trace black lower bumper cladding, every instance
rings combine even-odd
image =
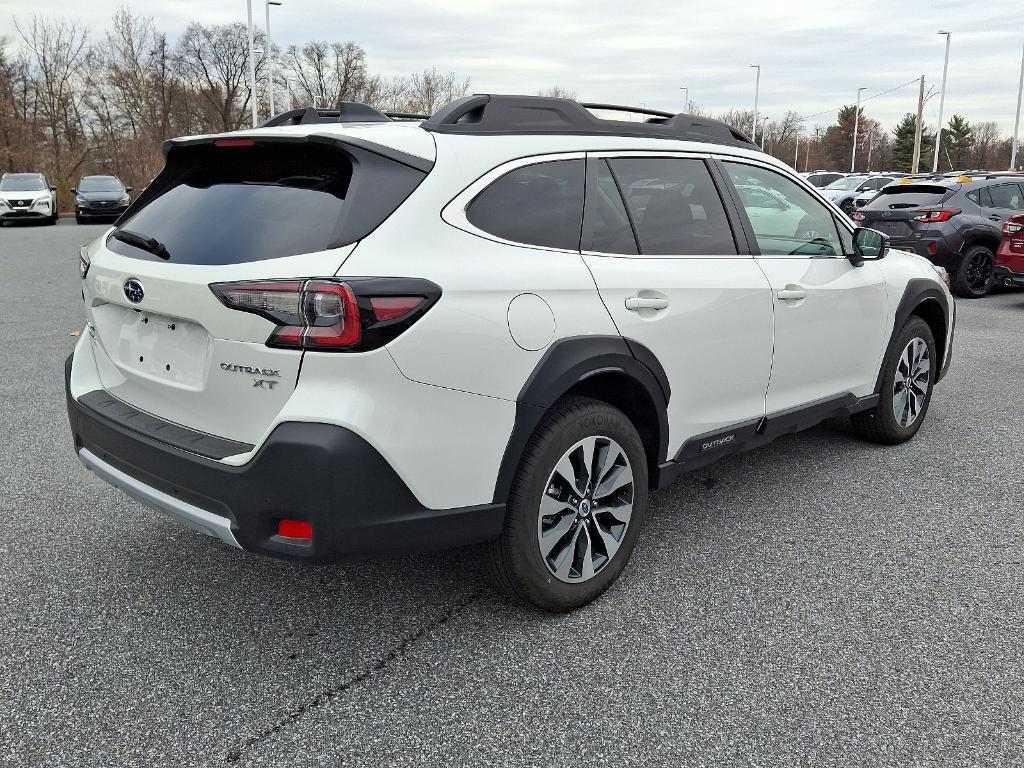
[[[291,422],[278,425],[251,460],[242,466],[229,466],[171,446],[122,424],[73,398],[67,389],[67,405],[76,451],[85,448],[103,461],[140,482],[204,510],[229,519],[236,540],[244,549],[283,558],[327,562],[357,557],[432,551],[487,541],[500,533],[504,518],[503,503],[442,510],[425,509],[380,453],[354,432],[335,425]],[[277,536],[277,524],[283,518],[306,520],[313,525],[313,542],[309,544]],[[70,357],[65,376],[70,377]]]

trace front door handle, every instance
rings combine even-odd
[[[793,301],[805,299],[807,295],[806,291],[804,289],[793,287],[789,287],[779,290],[777,293],[778,298],[783,301]]]
[[[625,308],[632,311],[637,311],[645,309],[657,310],[666,309],[669,305],[669,300],[665,298],[653,298],[635,296],[625,299]]]

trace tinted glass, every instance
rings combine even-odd
[[[878,190],[890,183],[892,179],[885,177],[877,177],[869,180],[863,185],[865,191],[866,189],[871,191]]]
[[[1021,189],[1017,184],[1002,184],[986,188],[991,200],[990,206],[993,207],[1007,209],[1023,209]]]
[[[865,180],[865,176],[855,176],[853,177],[849,177],[841,178],[828,185],[826,189],[847,191],[857,189]]]
[[[409,195],[425,174],[367,151],[357,155],[359,162],[355,167],[348,153],[319,143],[273,144],[218,149],[211,144],[172,149],[167,167],[144,194],[158,194],[139,208],[119,227],[158,240],[166,247],[172,263],[229,264],[257,261],[320,251],[356,241],[378,226]],[[142,259],[157,259],[154,255],[114,239],[107,239],[108,249]]]
[[[642,253],[646,255],[728,255],[737,253],[730,227],[720,197],[704,162],[696,159],[670,158],[623,158],[610,160],[610,166],[621,188],[633,222]]]
[[[582,245],[583,250],[605,253],[634,255],[638,253],[636,241],[619,191],[606,160],[592,160],[589,168]]]
[[[776,172],[754,166],[725,162],[724,166],[736,186],[742,205],[748,216],[762,255],[838,256],[844,252],[831,211],[797,183]]]
[[[45,191],[47,187],[43,179],[39,176],[35,174],[9,174],[4,176],[0,182],[0,191]]]
[[[585,160],[567,160],[535,164],[514,170],[498,179],[477,196],[468,207],[466,214],[470,223],[482,230],[503,239],[523,244],[574,250],[579,249],[583,208]]]
[[[125,189],[116,177],[104,176],[93,176],[82,178],[77,189],[82,192],[121,192]]]
[[[864,210],[879,210],[924,207],[938,205],[953,194],[949,188],[940,186],[916,184],[901,185],[897,184],[885,187],[869,202],[864,206]]]

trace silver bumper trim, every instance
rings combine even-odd
[[[187,527],[205,534],[218,538],[228,545],[241,548],[231,529],[230,520],[197,507],[143,483],[128,475],[100,459],[87,449],[83,448],[79,450],[79,458],[84,466],[106,482],[120,489],[143,505],[172,517]]]

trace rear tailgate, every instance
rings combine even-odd
[[[943,202],[953,194],[954,190],[947,186],[927,184],[908,184],[886,186],[863,207],[859,209],[854,218],[862,226],[872,228],[887,234],[895,241],[906,240],[915,237],[915,232],[928,229],[929,224],[917,222],[913,219],[921,214],[922,209],[934,209],[942,206]]]
[[[258,445],[295,388],[303,353],[299,350],[271,348],[265,344],[277,326],[270,318],[226,307],[209,287],[213,283],[333,276],[359,240],[391,214],[426,174],[362,147],[348,148],[318,140],[313,146],[290,137],[279,143],[270,138],[218,147],[211,142],[171,149],[167,167],[115,228],[88,249],[90,265],[83,288],[98,375],[106,392],[139,410],[204,433]],[[160,243],[160,249],[117,238],[118,232],[131,241],[136,234]]]

